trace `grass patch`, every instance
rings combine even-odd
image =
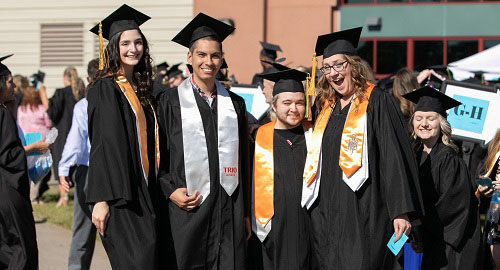
[[[37,204],[33,205],[33,213],[36,220],[44,220],[49,223],[57,225],[70,230],[72,229],[73,219],[73,188],[69,194],[70,199],[67,207],[56,208],[56,205],[59,199],[59,191],[58,186],[50,186],[49,190],[48,190],[42,195],[41,200],[44,204]]]

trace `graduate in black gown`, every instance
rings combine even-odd
[[[321,71],[323,74],[318,83],[320,90],[316,105],[320,112],[315,121],[313,149],[308,154],[304,174],[304,183],[302,202],[310,211],[312,220],[314,253],[321,269],[393,269],[400,263],[386,246],[392,235],[396,233],[396,241],[404,233],[409,236],[411,225],[408,215],[421,209],[419,200],[417,164],[413,154],[408,133],[397,103],[391,95],[367,82],[367,76],[362,73],[361,60],[355,53],[361,31],[361,27],[317,37],[316,55],[323,55]]]
[[[153,96],[156,97],[163,91],[169,88],[168,85],[168,81],[167,70],[169,66],[170,65],[166,62],[162,62],[156,66],[156,78],[154,82],[153,89]]]
[[[478,210],[478,201],[474,194],[473,182],[465,162],[457,155],[458,149],[451,140],[451,128],[446,119],[446,111],[461,104],[430,86],[426,86],[417,90],[402,96],[416,104],[415,112],[411,118],[411,124],[413,128],[412,136],[416,139],[417,155],[419,162],[419,175],[425,213],[422,220],[423,226],[423,250],[422,269],[477,269],[480,247],[480,228]]]
[[[169,199],[169,215],[175,253],[177,269],[246,269],[246,238],[250,234],[249,181],[248,134],[245,103],[242,98],[224,88],[215,78],[223,62],[222,53],[222,41],[235,29],[226,24],[204,14],[200,13],[172,40],[189,49],[186,62],[192,66],[193,74],[177,87],[163,93],[158,100],[158,113],[160,128],[161,162],[159,179],[165,198]]]
[[[277,58],[277,53],[278,51],[282,51],[279,45],[269,43],[260,41],[262,48],[260,52],[259,57],[263,71],[261,73],[257,73],[253,76],[251,84],[256,85],[260,84],[261,86],[263,82],[263,78],[260,75],[267,73],[273,72],[273,66],[268,62],[274,62]]]
[[[307,74],[293,69],[262,75],[264,79],[274,81],[272,110],[276,115],[276,120],[260,127],[257,133],[254,161],[253,190],[253,208],[252,229],[262,243],[261,247],[263,269],[270,270],[306,270],[311,269],[310,226],[310,218],[305,208],[301,206],[302,182],[303,171],[307,153],[307,148],[305,131],[312,133],[311,122],[302,123],[305,112],[305,96],[302,81],[306,79]]]
[[[159,269],[157,221],[155,210],[156,205],[155,194],[158,190],[156,183],[158,147],[156,121],[152,97],[152,70],[147,41],[138,26],[151,18],[127,5],[123,5],[89,31],[100,34],[102,22],[102,37],[109,40],[107,47],[108,56],[101,58],[99,71],[87,96],[88,102],[89,137],[91,146],[88,175],[87,203],[93,204],[92,221],[101,235],[103,243],[113,269]]]
[[[3,103],[14,99],[13,92],[15,87],[10,70],[1,62],[12,55],[8,55],[0,58],[0,269],[25,270],[34,270],[38,269],[38,251],[37,247],[35,226],[29,194],[30,190],[29,180],[27,172],[27,164],[25,152],[19,136],[17,125],[12,115]]]

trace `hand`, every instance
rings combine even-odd
[[[487,186],[478,185],[478,189],[481,194],[487,197],[491,197],[493,193],[493,189],[492,189]]]
[[[396,234],[396,236],[394,240],[395,243],[399,240],[403,233],[407,235],[407,237],[410,233],[411,229],[411,224],[408,219],[407,214],[403,214],[396,217],[393,222],[394,230]]]
[[[198,205],[201,200],[201,196],[202,195],[197,192],[190,196],[188,196],[187,192],[187,188],[178,188],[170,195],[169,199],[176,205],[180,208],[187,211],[191,211],[193,209]]]
[[[50,145],[47,143],[43,141],[39,141],[33,144],[33,148],[34,152],[43,153],[47,152],[49,148]]]
[[[418,83],[420,84],[427,79],[428,79],[431,73],[432,72],[428,69],[424,69],[426,70],[423,70],[418,74],[417,79]]]
[[[66,192],[69,192],[70,189],[73,185],[72,181],[66,176],[59,176],[60,183],[63,188]]]
[[[252,234],[251,226],[251,222],[249,217],[245,217],[244,220],[245,227],[246,233],[246,240],[248,241],[250,238]]]
[[[101,236],[104,236],[104,233],[106,226],[108,220],[110,215],[109,212],[109,207],[106,201],[101,201],[103,202],[96,202],[94,206],[92,212],[92,222]]]

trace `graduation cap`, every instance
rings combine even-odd
[[[333,55],[337,54],[356,55],[356,48],[359,42],[359,39],[362,31],[362,27],[358,27],[350,29],[332,33],[324,35],[318,36],[315,51],[317,56],[323,55],[323,58],[327,58]]]
[[[163,62],[157,65],[156,66],[156,67],[158,71],[167,70],[167,69],[169,66],[167,62]]]
[[[214,37],[217,41],[221,42],[229,36],[235,29],[235,28],[223,22],[209,16],[203,13],[200,13],[195,17],[171,40],[185,47],[190,48],[193,43],[197,40],[209,36]]]
[[[261,41],[260,43],[262,47],[262,49],[260,53],[261,55],[269,58],[274,60],[275,59],[277,58],[277,51],[282,51],[279,45],[263,42]]]
[[[394,72],[388,75],[388,76],[381,79],[377,82],[377,86],[382,89],[386,91],[388,91],[393,88],[394,83],[394,79],[397,72]]]
[[[166,74],[169,78],[172,77],[179,75],[177,74],[182,74],[182,70],[179,69],[179,66],[183,63],[178,63],[172,66],[167,70]]]
[[[431,73],[429,78],[426,83],[431,85],[435,88],[440,89],[442,84],[443,80],[437,76],[435,74]]]
[[[103,70],[106,64],[107,60],[104,55],[103,38],[108,40],[116,34],[128,30],[139,29],[139,26],[150,19],[150,17],[144,14],[125,4],[119,8],[109,15],[103,20],[98,24],[93,27],[90,31],[95,34],[99,36],[99,70]]]
[[[290,68],[279,63],[286,61],[286,58],[281,58],[272,62],[267,60],[262,60],[260,61],[271,65],[275,70],[280,71],[286,70]]]
[[[116,34],[128,30],[139,29],[139,26],[150,19],[150,17],[125,4],[124,4],[91,29],[90,30],[93,34],[99,35],[100,27],[102,31],[102,37],[108,40]]]
[[[10,70],[7,67],[7,66],[2,63],[1,62],[10,57],[14,55],[12,54],[8,55],[5,56],[1,57],[0,58],[0,76],[4,76],[5,75],[11,74]]]
[[[447,117],[446,112],[447,110],[460,105],[462,103],[442,93],[437,89],[428,85],[423,87],[415,90],[402,96],[412,102],[416,104],[415,111],[432,112],[436,112],[446,118]]]
[[[258,76],[264,79],[269,80],[275,82],[273,89],[273,96],[283,92],[300,92],[304,93],[304,87],[302,83],[307,77],[307,73],[302,72],[295,69],[287,69],[287,70],[264,74],[259,74]]]

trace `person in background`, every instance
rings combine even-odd
[[[183,71],[178,68],[181,63],[178,63],[169,68],[166,74],[168,77],[168,85],[170,89],[179,86],[185,78],[183,76]]]
[[[50,120],[45,108],[42,104],[41,98],[38,90],[31,86],[28,86],[24,92],[23,100],[17,111],[18,120],[17,121],[24,134],[31,133],[41,133],[43,142],[45,139],[47,134],[52,126],[52,122]],[[41,195],[49,188],[47,184],[51,176],[50,171],[45,177],[35,184],[31,183],[30,198],[32,203],[39,204]]]
[[[429,86],[425,86],[402,96],[415,104],[415,113],[411,116],[410,123],[412,130],[411,135],[414,140],[416,156],[419,162],[419,176],[425,215],[422,219],[423,250],[422,269],[461,269],[465,270],[476,269],[479,262],[480,240],[480,229],[477,199],[474,195],[474,188],[466,163],[458,156],[458,148],[451,139],[451,128],[449,123],[446,119],[447,115],[446,111],[460,105],[461,103]]]
[[[89,206],[85,203],[86,199],[85,193],[87,189],[87,175],[90,151],[90,143],[88,137],[88,117],[87,112],[88,102],[85,97],[75,104],[71,128],[67,137],[58,170],[61,184],[67,193],[74,182],[76,191],[74,198],[73,233],[69,254],[68,265],[68,270],[90,269],[95,244],[96,234],[96,229],[93,225]],[[92,79],[96,77],[99,66],[99,59],[93,59],[88,64],[87,72],[88,74],[87,80],[89,84],[86,93],[92,83]],[[77,166],[74,175],[74,181],[70,180],[69,173],[71,167]]]
[[[277,57],[277,53],[278,51],[282,51],[279,45],[269,43],[265,42],[260,42],[261,46],[262,46],[262,50],[260,51],[259,58],[263,70],[261,73],[257,73],[253,76],[251,84],[254,85],[262,85],[263,81],[262,77],[257,76],[260,74],[263,74],[272,72],[274,71],[269,69],[273,69],[272,64],[269,63],[272,62],[276,61]]]
[[[401,68],[394,76],[394,81],[392,89],[392,93],[393,95],[399,103],[400,108],[403,116],[407,124],[408,124],[410,118],[413,114],[415,106],[415,104],[406,99],[401,96],[412,91],[416,89],[420,88],[419,84],[415,75],[414,72],[406,68]]]
[[[9,269],[38,270],[38,251],[36,239],[36,233],[31,204],[29,198],[29,181],[27,171],[27,164],[25,152],[21,141],[19,137],[18,128],[13,116],[4,104],[7,102],[15,101],[13,94],[15,86],[10,70],[1,62],[12,55],[8,55],[0,58],[0,237],[0,269]]]
[[[50,99],[47,99],[46,88],[42,85],[39,90],[42,103],[46,104],[47,112],[53,124],[58,129],[58,135],[55,141],[52,145],[51,150],[53,161],[54,174],[55,178],[59,180],[58,170],[58,166],[69,130],[71,126],[71,123],[74,106],[84,95],[85,86],[82,80],[78,76],[77,70],[74,67],[70,66],[64,70],[63,79],[65,87],[60,89],[57,89],[54,94]],[[56,207],[67,206],[69,197],[60,183],[59,187],[60,197]]]
[[[88,134],[91,145],[87,181],[86,203],[93,205],[92,212],[92,221],[100,235],[113,269],[159,269],[159,260],[167,256],[168,252],[160,254],[158,227],[163,228],[158,225],[157,207],[161,206],[156,201],[158,192],[157,175],[160,155],[156,115],[154,111],[152,94],[154,78],[148,42],[139,26],[151,18],[129,6],[124,4],[105,18],[89,31],[109,41],[105,51],[101,43],[99,70],[87,95],[88,105]]]
[[[497,270],[500,269],[500,129],[498,129],[494,137],[489,143],[487,155],[486,159],[481,171],[481,177],[492,179],[492,187],[478,185],[478,189],[476,193],[476,197],[480,194],[487,198],[487,202],[483,198],[480,203],[489,205],[486,218],[486,222],[483,234],[483,243],[487,248],[488,246],[491,256],[486,256],[487,260],[492,259]],[[487,264],[490,262],[485,262],[483,263]]]
[[[16,101],[17,106],[20,106],[23,100],[23,96],[25,91],[29,85],[29,83],[28,79],[24,76],[17,74],[18,75],[14,75],[13,80],[16,86],[15,91],[14,89],[14,94]]]
[[[169,66],[170,65],[166,62],[159,63],[161,64],[156,65],[156,76],[153,87],[153,96],[155,97],[159,95],[160,93],[168,88],[168,83],[169,79],[167,75],[167,70]]]

